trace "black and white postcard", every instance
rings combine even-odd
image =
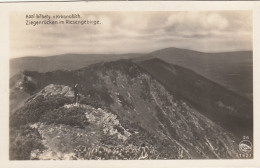
[[[66,3],[60,8],[49,3],[33,4],[20,6],[16,4],[11,5],[7,15],[8,25],[8,55],[1,55],[9,65],[5,72],[9,91],[6,105],[8,110],[3,110],[6,125],[6,166],[11,167],[23,167],[21,163],[33,167],[41,163],[58,167],[51,160],[60,160],[61,167],[72,166],[77,163],[84,167],[90,163],[94,167],[97,160],[103,160],[97,164],[128,166],[141,163],[152,166],[172,166],[175,162],[192,166],[205,161],[213,162],[206,166],[257,166],[257,152],[257,124],[259,117],[257,109],[257,81],[255,68],[258,64],[257,39],[256,18],[259,18],[259,3],[231,3],[235,6],[229,8],[223,3],[214,2],[216,9],[209,3],[158,2],[148,7],[143,3],[113,3],[114,7],[104,2],[80,3]],[[64,165],[63,160],[75,160]]]

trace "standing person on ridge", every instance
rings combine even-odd
[[[76,84],[73,89],[74,91],[74,103],[78,103],[79,101],[79,95],[78,84]]]

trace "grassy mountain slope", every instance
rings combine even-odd
[[[21,108],[12,113],[10,120],[10,127],[11,159],[18,159],[20,155],[14,157],[11,153],[19,153],[23,147],[27,149],[26,159],[148,159],[215,158],[238,158],[238,139],[235,135],[199,111],[200,109],[193,105],[193,102],[176,91],[184,89],[177,84],[175,90],[168,91],[167,85],[163,86],[161,81],[151,73],[147,73],[147,69],[128,60],[121,60],[113,62],[95,64],[75,71],[58,71],[43,73],[25,71],[20,81],[16,75],[11,79],[10,88],[15,91],[24,92],[32,95]],[[176,67],[176,72],[170,75],[176,76],[181,75],[183,81],[199,77],[189,71]],[[79,83],[81,97],[79,105],[72,104],[73,94],[71,88],[75,83]],[[30,147],[16,141],[23,141],[18,137],[27,136],[36,138],[26,140],[34,142],[40,147]],[[157,59],[157,66],[161,66],[162,62]],[[231,109],[233,116],[240,115]],[[203,83],[207,83],[205,78],[200,77]],[[233,94],[232,92],[226,92],[223,96]],[[210,83],[215,87],[221,87],[216,84]],[[224,97],[221,102],[226,105]],[[201,85],[195,85],[199,90]],[[232,108],[236,109],[235,103]]]
[[[161,60],[157,59],[149,59],[151,60],[141,61],[136,63],[145,70],[162,84],[170,91],[178,95],[189,102],[200,111],[200,112],[208,117],[225,128],[228,129],[234,133],[239,137],[246,135],[250,136],[252,139],[253,117],[253,105],[251,101],[222,87],[216,83],[212,82],[201,76],[187,69],[167,63]]]
[[[119,55],[109,54],[68,54],[46,57],[27,57],[11,59],[10,62],[10,72],[11,76],[21,71],[27,70],[28,71],[33,71],[44,72],[60,70],[73,70],[93,64],[101,62],[115,61],[121,59],[127,59],[144,60],[154,58],[159,58],[169,63],[181,66],[189,69],[237,93],[251,100],[253,99],[253,57],[251,51],[228,52],[224,53],[207,53],[175,48],[168,48],[145,54],[123,54]]]
[[[253,55],[252,51],[239,51],[235,52],[215,53],[206,53],[183,49],[173,48],[168,48],[156,51],[141,57],[136,58],[137,62],[138,61],[154,58],[158,58],[165,61],[165,62],[187,68],[227,88],[251,100],[253,99]]]

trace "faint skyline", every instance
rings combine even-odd
[[[69,53],[90,53],[88,54],[99,53],[105,54],[112,53],[138,53],[149,52],[168,47],[175,47],[189,49],[206,52],[220,52],[231,51],[252,50],[252,12],[248,11],[221,11],[199,12],[159,12],[75,12],[80,14],[82,18],[100,20],[101,24],[96,26],[90,25],[85,26],[77,25],[51,25],[25,26],[25,15],[29,13],[12,13],[10,20],[10,40],[11,58],[26,56],[48,56]],[[71,14],[74,12],[40,12],[36,12],[43,14]]]

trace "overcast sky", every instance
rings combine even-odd
[[[252,50],[252,13],[248,11],[213,11],[211,12],[81,12],[82,19],[100,20],[101,24],[96,26],[90,25],[47,25],[31,26],[25,25],[25,17],[26,13],[13,13],[10,18],[10,35],[11,57],[32,56],[48,56],[67,53],[130,53],[149,52],[168,47],[175,47],[207,52],[237,51],[240,50]],[[56,12],[50,14],[72,14],[66,13]]]

